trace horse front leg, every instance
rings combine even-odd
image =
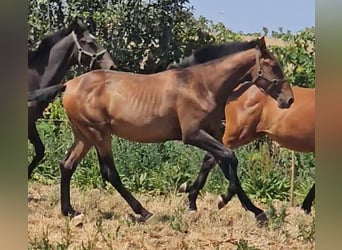
[[[254,213],[258,222],[265,222],[267,218],[264,211],[254,205],[248,197],[242,188],[237,174],[237,169],[238,161],[233,151],[227,148],[221,143],[213,137],[203,130],[196,131],[198,132],[188,134],[185,136],[184,143],[196,146],[212,154],[215,158],[229,183],[227,195],[223,197],[225,201],[229,201],[235,194],[237,194],[241,203],[245,208]]]
[[[31,162],[28,166],[28,179],[31,179],[32,175],[32,173],[35,168],[40,162],[43,159],[45,151],[45,148],[39,136],[36,126],[35,121],[29,121],[28,133],[28,137],[31,144],[34,146],[35,154]]]

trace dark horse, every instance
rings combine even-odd
[[[256,86],[251,83],[246,83],[237,87],[232,95],[228,99],[225,108],[226,125],[222,139],[223,144],[229,148],[234,149],[262,136],[267,135],[282,146],[294,150],[301,152],[315,152],[315,89],[293,87],[293,93],[296,101],[290,109],[279,109],[274,101],[266,94],[261,92]],[[230,43],[218,45],[208,45],[197,50],[191,55],[185,58],[178,64],[170,64],[167,69],[178,68],[183,68],[202,63],[228,55],[234,50]],[[203,186],[209,172],[208,170],[216,165],[214,161],[211,166],[204,164],[201,169],[196,181],[191,185],[185,183],[180,186],[179,192],[196,193]],[[310,213],[315,191],[315,185],[313,185],[303,202],[302,207],[306,213]],[[218,205],[221,209],[226,203],[225,197],[219,197]],[[305,121],[298,122],[305,117]],[[251,80],[247,78],[243,80]]]
[[[30,91],[47,87],[60,83],[62,79],[70,67],[77,64],[85,66],[89,69],[115,69],[116,67],[107,51],[99,45],[93,36],[88,32],[87,27],[78,17],[70,26],[54,33],[44,38],[41,42],[37,50],[28,52],[28,90]],[[30,178],[34,169],[44,156],[44,146],[40,138],[35,124],[37,119],[41,116],[43,111],[47,106],[49,102],[43,100],[38,102],[28,102],[28,136],[30,141],[33,145],[35,150],[35,155],[28,167],[28,176]]]
[[[98,155],[102,177],[114,186],[142,221],[148,219],[152,214],[144,208],[122,184],[114,162],[111,144],[111,134],[133,141],[144,142],[164,142],[170,140],[181,140],[186,144],[192,145],[209,152],[206,157],[207,161],[217,161],[226,178],[230,181],[228,191],[230,198],[237,194],[243,206],[254,213],[258,221],[264,222],[267,218],[264,212],[253,204],[241,187],[237,173],[237,167],[238,161],[233,152],[221,143],[220,123],[227,98],[246,75],[251,76],[254,84],[263,91],[267,91],[277,102],[280,108],[289,108],[294,100],[291,87],[284,77],[281,67],[276,59],[267,48],[263,37],[250,43],[240,43],[232,45],[235,49],[233,54],[210,62],[183,69],[170,70],[155,74],[146,75],[123,72],[100,70],[89,72],[71,80],[64,84],[57,85],[59,89],[51,87],[44,90],[34,92],[29,95],[29,100],[38,100],[58,91],[65,90],[63,97],[63,104],[71,123],[74,136],[74,142],[60,166],[61,172],[61,210],[63,215],[74,216],[78,214],[73,208],[70,202],[70,184],[71,178],[78,164],[84,157],[91,147],[95,147]],[[196,196],[190,195],[190,209],[196,210]]]

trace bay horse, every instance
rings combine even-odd
[[[237,86],[232,95],[228,97],[225,108],[226,125],[222,139],[223,144],[229,148],[234,149],[247,144],[254,140],[263,136],[267,135],[282,146],[286,148],[300,152],[315,152],[315,89],[293,86],[292,88],[295,101],[290,109],[279,109],[275,101],[266,94],[262,92],[251,82]],[[167,69],[178,68],[184,68],[209,61],[230,54],[232,49],[229,44],[209,45],[196,50],[191,56],[185,58],[178,64],[170,64]],[[192,185],[184,183],[180,186],[179,191],[189,193],[197,193],[203,187],[209,173],[209,170],[217,164],[213,161],[212,164],[203,164],[197,178]],[[315,183],[313,185],[303,202],[301,207],[306,213],[310,213],[315,194]],[[221,208],[227,203],[227,196],[220,196],[218,199],[218,207]],[[305,117],[305,122],[302,122],[303,117]]]
[[[116,67],[109,54],[104,48],[100,46],[92,35],[88,32],[86,24],[83,23],[81,19],[76,18],[69,26],[45,37],[41,42],[37,50],[28,52],[28,90],[30,91],[54,85],[60,82],[71,66],[78,64],[86,67],[90,70],[95,69],[115,69]],[[43,111],[50,102],[43,100],[39,102],[28,102],[28,135],[29,141],[34,145],[35,155],[28,167],[28,177],[31,178],[32,172],[44,156],[44,146],[39,136],[36,126],[37,119],[42,116]]]
[[[71,178],[78,164],[91,147],[95,147],[98,156],[102,178],[112,184],[142,221],[146,221],[152,214],[142,206],[140,202],[123,186],[115,166],[112,152],[111,139],[111,134],[133,141],[149,143],[164,142],[170,140],[181,140],[186,144],[195,146],[208,152],[207,157],[218,163],[229,183],[228,193],[232,196],[237,194],[243,206],[254,213],[258,222],[265,222],[267,218],[264,211],[254,205],[241,187],[237,173],[238,160],[232,150],[224,146],[221,142],[220,122],[223,115],[226,101],[231,94],[233,90],[246,75],[250,75],[254,84],[261,90],[265,91],[277,101],[279,108],[289,108],[294,100],[291,87],[285,78],[277,60],[267,48],[264,38],[260,38],[248,43],[244,42],[231,44],[235,49],[233,54],[202,64],[183,69],[176,69],[147,75],[113,71],[99,70],[86,73],[63,84],[30,93],[29,100],[38,100],[58,91],[64,90],[63,104],[72,126],[74,141],[67,154],[60,164],[61,176],[61,211],[63,215],[72,217],[79,214],[72,206],[70,202],[70,184]],[[196,197],[192,198],[190,209],[196,210]]]

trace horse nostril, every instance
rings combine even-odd
[[[294,102],[294,98],[292,96],[290,99],[289,97],[288,104],[290,105]]]

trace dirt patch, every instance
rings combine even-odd
[[[220,211],[216,206],[216,195],[210,194],[203,194],[198,200],[198,212],[187,212],[187,197],[183,195],[172,195],[168,197],[140,194],[136,196],[146,208],[154,214],[146,223],[133,222],[131,218],[132,212],[121,196],[113,189],[102,190],[98,189],[91,189],[83,191],[72,187],[72,202],[76,208],[84,211],[84,216],[71,220],[62,216],[60,212],[59,195],[59,186],[45,186],[30,183],[29,187],[28,220],[28,240],[30,249],[150,249],[289,249],[315,249],[315,241],[312,235],[314,215],[306,215],[298,208],[287,207],[287,203],[274,202],[274,206],[278,212],[285,206],[286,210],[286,218],[280,220],[273,216],[268,226],[258,227],[252,214],[244,210],[236,198]],[[257,204],[266,209],[264,204]]]

